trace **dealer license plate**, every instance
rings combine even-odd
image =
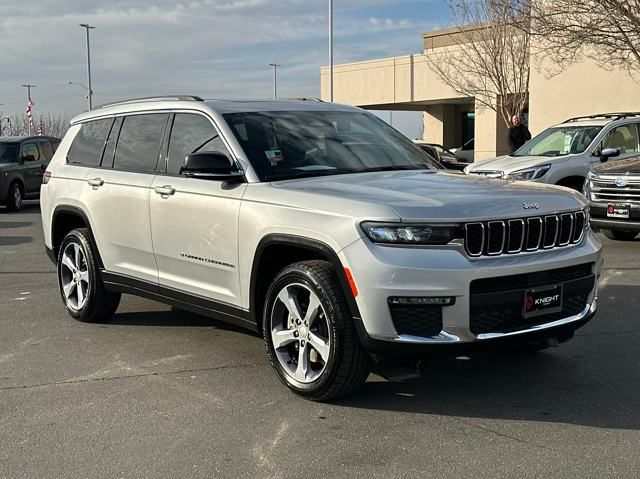
[[[528,318],[560,312],[562,309],[562,285],[554,285],[554,286],[529,289],[525,291],[523,310],[524,318]]]
[[[630,204],[609,204],[607,210],[607,217],[614,218],[621,218],[628,219],[630,216]]]

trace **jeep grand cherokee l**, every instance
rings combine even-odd
[[[465,354],[488,349],[564,342],[593,316],[596,309],[596,282],[601,266],[601,244],[589,230],[586,201],[580,194],[553,187],[461,175],[438,169],[417,146],[376,117],[360,109],[316,101],[227,101],[179,97],[127,101],[76,116],[45,174],[42,190],[42,215],[46,247],[57,268],[61,296],[71,317],[88,322],[106,321],[114,315],[122,292],[140,295],[231,322],[262,333],[268,355],[278,377],[294,392],[316,401],[336,398],[358,389],[368,377],[371,357],[418,358],[433,354]]]

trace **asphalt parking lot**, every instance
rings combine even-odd
[[[451,359],[429,364],[421,379],[392,383],[373,375],[358,395],[334,404],[311,403],[290,394],[271,371],[260,338],[220,323],[146,300],[125,296],[114,322],[102,325],[83,324],[68,318],[58,294],[54,267],[45,256],[38,204],[34,203],[17,215],[0,208],[0,478],[143,478],[150,477],[211,478],[301,478],[305,477],[342,478],[502,478],[527,477],[640,478],[640,240],[625,244],[605,240],[606,267],[601,283],[600,310],[597,316],[565,346],[536,354],[503,353],[471,359]]]

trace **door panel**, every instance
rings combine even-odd
[[[230,304],[239,305],[238,246],[237,230],[241,198],[246,188],[245,184],[230,185],[223,182],[181,176],[181,168],[187,155],[194,152],[213,151],[225,153],[231,157],[228,148],[210,119],[202,115],[186,113],[177,113],[172,123],[167,149],[165,175],[158,175],[154,180],[150,202],[152,237],[160,284],[166,286]]]
[[[39,192],[41,181],[42,181],[41,156],[36,142],[27,142],[22,145],[21,157],[23,161],[19,168],[22,170],[25,184],[25,191],[26,195],[32,195]],[[27,155],[30,155],[35,159],[31,160],[26,160],[23,158]]]
[[[149,212],[149,201],[154,175],[94,168],[87,177],[87,183],[85,187],[89,191],[85,196],[89,204],[94,235],[106,269],[110,271],[128,275],[144,280],[157,283],[157,268],[152,248]]]
[[[152,237],[160,284],[169,287],[235,305],[240,304],[239,291],[237,235],[240,200],[247,185],[227,185],[221,182],[181,177],[158,176],[154,179],[150,201]]]

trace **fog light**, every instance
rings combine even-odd
[[[389,304],[400,305],[430,305],[449,306],[455,304],[455,297],[389,297]]]

